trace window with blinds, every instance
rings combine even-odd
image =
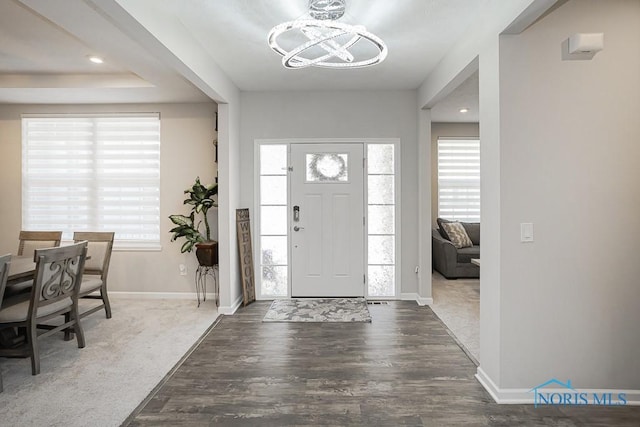
[[[115,249],[159,249],[160,242],[160,119],[158,114],[138,115],[101,115],[23,116],[22,169],[22,229],[27,230],[63,230],[63,240],[71,240],[74,231],[115,231]]]
[[[480,143],[479,139],[445,138],[440,138],[437,145],[438,167],[438,216],[447,219],[469,222],[480,222]]]

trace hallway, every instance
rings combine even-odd
[[[225,316],[132,421],[130,426],[185,425],[238,425],[273,426],[296,425],[436,426],[457,425],[547,425],[558,426],[599,425],[636,426],[640,417],[640,408],[535,407],[531,405],[497,405],[474,377],[476,367],[448,334],[440,321],[428,307],[421,307],[412,302],[390,302],[384,305],[369,305],[373,323],[261,323],[270,302],[252,303],[232,316]]]

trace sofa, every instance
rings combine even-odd
[[[432,248],[433,268],[448,279],[467,278],[479,278],[480,268],[476,265],[471,263],[471,258],[480,258],[480,223],[469,223],[461,222],[468,236],[473,244],[473,246],[461,248],[456,248],[452,242],[447,238],[441,227],[432,230]],[[439,224],[445,220],[438,219]]]

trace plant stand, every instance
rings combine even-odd
[[[213,266],[198,266],[195,275],[195,281],[198,306],[199,307],[202,301],[206,301],[206,290],[207,276],[211,276],[213,278],[214,288],[215,301],[216,307],[219,307],[219,289],[217,277],[218,264]]]

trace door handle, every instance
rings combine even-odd
[[[301,230],[304,230],[304,227],[295,226],[294,225],[293,230],[297,232]]]

